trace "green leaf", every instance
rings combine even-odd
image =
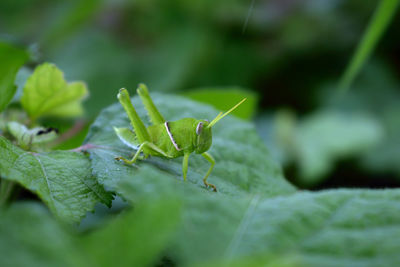
[[[78,235],[60,224],[50,216],[49,212],[38,204],[30,203],[22,203],[13,204],[6,210],[0,210],[0,266],[7,266],[105,266],[154,266],[160,259],[160,254],[165,248],[168,241],[176,228],[180,213],[180,204],[175,198],[161,201],[143,202],[137,204],[135,210],[126,212],[109,221],[101,229],[93,231],[86,235]]]
[[[365,114],[350,113],[346,113],[335,111],[324,111],[322,110],[311,115],[300,122],[295,130],[294,150],[295,154],[294,156],[300,167],[300,174],[301,182],[308,185],[314,184],[324,179],[325,175],[333,169],[336,160],[353,156],[360,155],[380,142],[383,136],[383,130],[380,124],[372,117]]]
[[[395,174],[400,180],[400,166],[399,162],[400,154],[400,123],[399,119],[400,113],[400,106],[396,103],[389,103],[389,100],[380,113],[381,123],[383,124],[385,132],[384,137],[379,144],[363,154],[362,161],[363,166],[369,170],[376,172],[387,173],[389,172]],[[397,95],[396,99],[398,99]]]
[[[368,27],[365,32],[363,37],[360,41],[356,50],[341,79],[339,85],[339,89],[347,90],[356,76],[360,71],[362,67],[368,59],[370,55],[373,51],[376,45],[381,38],[384,32],[394,17],[395,16],[400,0],[382,0],[377,7]]]
[[[228,116],[219,122],[213,129],[213,144],[209,152],[216,158],[216,164],[209,178],[210,182],[215,184],[221,193],[234,194],[260,193],[271,196],[280,194],[293,192],[294,188],[284,179],[280,167],[271,160],[269,153],[256,133],[253,124]],[[103,111],[92,126],[85,142],[85,147],[90,153],[94,173],[101,183],[112,190],[116,190],[116,183],[122,179],[137,179],[137,170],[146,165],[155,166],[163,170],[177,181],[182,181],[182,158],[172,159],[172,160],[156,157],[138,162],[138,167],[126,165],[113,159],[118,156],[130,157],[135,151],[124,145],[114,131],[113,127],[126,127],[130,125],[128,118],[120,104],[116,103]],[[211,107],[180,97],[151,93],[155,104],[166,119],[170,121],[188,117],[211,119],[219,113]],[[188,183],[193,184],[200,188],[205,189],[202,180],[209,167],[209,163],[198,155],[192,154],[189,162]],[[146,112],[136,96],[133,102],[141,118],[146,118]],[[159,179],[165,179],[162,175]]]
[[[259,266],[268,267],[297,267],[302,266],[300,261],[296,255],[290,256],[283,254],[270,254],[266,253],[261,255],[253,255],[245,257],[235,259],[234,261],[229,261],[217,260],[206,264],[202,263],[198,264],[194,264],[193,267],[240,267],[244,266],[249,267],[261,267]]]
[[[230,197],[219,194],[203,194],[199,191],[179,184],[171,179],[158,179],[158,176],[165,175],[162,171],[146,165],[147,170],[140,169],[141,174],[133,179],[127,179],[119,183],[120,191],[127,199],[135,203],[144,198],[150,199],[160,194],[165,195],[169,192],[176,197],[181,197],[185,204],[182,214],[181,226],[167,253],[175,261],[183,265],[197,264],[201,266],[208,264],[212,266],[238,266],[237,262],[247,262],[251,259],[256,262],[261,262],[265,265],[274,263],[286,266],[396,266],[400,264],[400,257],[398,253],[400,246],[400,190],[332,190],[315,193],[303,191],[290,195],[267,198],[259,194],[245,197]]]
[[[76,152],[62,151],[56,151],[48,153],[34,153],[25,151],[13,145],[4,137],[0,136],[0,177],[17,182],[26,188],[37,194],[43,200],[53,213],[64,220],[71,222],[78,222],[88,211],[92,211],[95,204],[100,201],[110,206],[112,197],[97,182],[91,173],[90,161],[85,155]]]
[[[399,163],[400,153],[400,108],[399,104],[400,94],[399,90],[400,86],[397,73],[384,64],[377,62],[371,62],[371,64],[367,65],[360,77],[354,85],[354,89],[344,94],[336,94],[329,87],[320,89],[321,94],[320,99],[323,105],[333,109],[355,113],[368,112],[374,118],[379,118],[379,123],[383,129],[383,138],[381,138],[379,143],[361,155],[361,162],[363,167],[370,172],[379,173],[386,175],[395,175],[400,179],[400,167]]]
[[[83,114],[83,110],[81,106],[81,101],[87,96],[88,92],[86,86],[83,82],[77,82],[67,83],[64,79],[63,74],[54,64],[44,63],[36,68],[33,74],[28,79],[23,90],[23,94],[21,98],[21,103],[23,107],[27,112],[30,118],[34,120],[43,116],[72,117],[78,116]]]
[[[337,161],[352,157],[360,156],[383,140],[384,130],[381,124],[372,116],[365,112],[349,112],[331,109],[321,109],[297,121],[293,113],[283,110],[277,112],[274,116],[269,118],[265,115],[260,118],[258,122],[258,128],[266,143],[273,149],[274,155],[282,164],[287,164],[293,162],[299,167],[299,182],[307,186],[312,186],[325,179],[326,175],[332,171]]]
[[[232,114],[243,119],[250,120],[255,113],[257,107],[258,97],[255,93],[251,91],[233,87],[229,87],[225,88],[206,88],[196,89],[182,94],[187,97],[196,101],[212,105],[214,107],[219,110],[224,111],[228,110],[244,98],[248,99],[238,108],[230,114]]]
[[[82,245],[86,251],[85,255],[92,261],[92,266],[154,266],[160,259],[160,254],[165,248],[169,240],[176,229],[180,216],[180,209],[181,203],[172,197],[172,198],[156,201],[136,203],[134,212],[130,211],[109,222],[109,224],[85,237],[82,241]]]
[[[81,82],[73,82],[67,85],[67,89],[71,95],[66,95],[64,96],[67,100],[71,98],[71,102],[63,104],[59,106],[53,108],[47,112],[47,116],[64,117],[76,117],[81,116],[84,112],[83,108],[80,102],[84,98],[88,95],[87,89],[85,83]],[[72,99],[77,99],[73,101]]]
[[[79,251],[74,236],[51,217],[48,211],[42,206],[37,203],[17,203],[5,210],[0,210],[0,266],[12,266],[16,267],[31,266],[39,267],[48,266],[85,266],[84,262],[79,262]]]
[[[17,72],[20,67],[27,61],[29,57],[28,53],[24,50],[16,48],[8,44],[0,42],[0,96],[0,112],[4,110],[9,103],[13,97],[16,91],[16,87],[14,83]]]

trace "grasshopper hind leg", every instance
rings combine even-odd
[[[163,124],[166,121],[157,108],[153,102],[148,92],[146,85],[140,83],[137,89],[137,92],[141,99],[147,111],[151,121],[153,125],[159,124]]]

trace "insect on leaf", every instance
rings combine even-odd
[[[232,194],[245,194],[257,192],[262,192],[268,195],[275,195],[285,192],[293,192],[294,188],[284,179],[280,167],[271,159],[268,151],[258,136],[252,124],[235,118],[229,115],[213,127],[213,144],[209,152],[216,158],[216,165],[209,178],[218,185],[221,193]],[[120,104],[116,103],[102,111],[92,126],[85,141],[92,160],[93,171],[101,183],[112,190],[116,190],[116,185],[120,179],[135,179],[137,174],[136,168],[121,162],[117,162],[114,158],[118,156],[130,157],[135,151],[125,145],[116,134],[112,126],[118,127],[127,127],[130,123],[126,114]],[[207,105],[198,103],[182,97],[172,96],[153,93],[152,97],[155,104],[166,119],[170,121],[187,118],[213,119],[219,112]],[[181,158],[173,159],[168,159],[156,157],[151,157],[145,161],[137,162],[138,165],[148,165],[156,166],[172,176],[167,176],[167,179],[173,177],[178,181],[182,181],[182,165]],[[194,184],[203,189],[202,179],[210,164],[199,155],[193,154],[189,163],[188,182]],[[139,101],[138,97],[134,97],[133,103],[140,117],[146,119],[147,113]],[[119,132],[128,132],[128,130],[119,130]]]

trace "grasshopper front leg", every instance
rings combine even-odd
[[[117,157],[114,159],[123,161],[127,164],[131,164],[135,163],[138,158],[140,154],[145,148],[150,152],[161,154],[163,156],[167,158],[170,158],[170,156],[153,143],[149,142],[146,141],[140,145],[134,156],[131,160],[128,160],[122,157]]]
[[[184,153],[183,161],[182,164],[182,168],[184,181],[188,180],[187,179],[188,164],[190,153]]]
[[[203,181],[207,188],[208,186],[211,187],[212,187],[214,192],[217,192],[217,190],[216,186],[207,182],[207,179],[213,169],[213,168],[215,164],[215,160],[209,153],[205,152],[201,154],[205,159],[211,163],[211,165],[204,178],[203,177]]]
[[[212,190],[215,192],[217,192],[217,190],[216,186],[207,182],[207,179],[211,172],[215,164],[215,160],[214,159],[209,153],[205,152],[201,154],[201,155],[211,163],[211,165],[204,178],[203,177],[203,181],[206,187],[210,187],[214,189]],[[187,178],[188,165],[190,153],[185,153],[183,159],[182,166],[184,182]]]

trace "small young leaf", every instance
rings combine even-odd
[[[208,180],[216,185],[221,192],[230,194],[251,193],[262,193],[268,195],[275,195],[293,192],[294,188],[285,180],[278,165],[273,162],[267,150],[256,133],[252,124],[237,119],[229,115],[213,127],[213,144],[209,152],[216,158],[216,165]],[[137,175],[135,166],[130,166],[115,160],[118,155],[128,158],[136,151],[122,143],[112,127],[126,127],[130,125],[128,118],[121,105],[117,103],[102,111],[92,126],[85,142],[91,155],[93,170],[100,183],[111,189],[115,190],[118,181],[127,177],[134,180]],[[163,95],[151,93],[155,104],[166,119],[171,121],[187,117],[192,117],[202,119],[212,119],[218,114],[216,110],[208,106],[180,97]],[[178,180],[182,180],[182,158],[172,159],[172,160],[156,157],[136,163],[138,165],[155,165],[171,174]],[[189,182],[204,188],[202,180],[209,167],[209,162],[194,153],[190,159],[188,177]],[[146,112],[136,96],[133,103],[142,119],[146,117]]]
[[[62,151],[57,151],[39,154],[25,151],[13,145],[4,137],[0,136],[0,176],[5,179],[16,181],[26,188],[36,193],[57,216],[67,221],[74,222],[79,222],[82,217],[89,211],[93,210],[94,205],[100,201],[110,206],[112,196],[104,190],[102,186],[98,184],[96,180],[91,173],[90,161],[85,155],[76,152]]]
[[[15,77],[18,70],[29,58],[29,54],[24,50],[16,48],[8,44],[0,42],[0,96],[0,113],[6,107],[13,97],[16,91],[16,87],[14,83]]]
[[[36,68],[33,74],[28,79],[23,90],[23,94],[21,98],[21,104],[27,112],[31,119],[36,119],[42,116],[75,117],[83,114],[83,110],[81,106],[81,101],[87,96],[88,92],[86,86],[83,82],[79,82],[67,83],[64,79],[63,74],[54,64],[44,63]]]

